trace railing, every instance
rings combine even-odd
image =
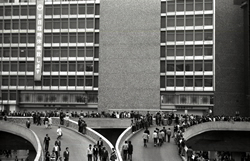
[[[40,141],[35,133],[31,130],[19,125],[5,121],[0,121],[0,131],[3,131],[14,134],[15,135],[21,136],[23,138],[29,141],[34,147],[37,153],[35,159],[33,160],[38,161],[42,161],[44,160],[43,155],[43,153]]]

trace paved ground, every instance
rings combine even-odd
[[[182,161],[181,157],[178,155],[178,151],[177,146],[174,142],[173,138],[171,138],[170,143],[165,142],[161,147],[154,147],[152,136],[153,131],[156,127],[156,126],[149,128],[150,132],[150,137],[148,145],[147,143],[147,148],[144,147],[142,138],[143,130],[137,133],[130,139],[132,142],[134,148],[133,161]],[[160,129],[162,129],[162,127],[158,127]],[[172,129],[173,131],[173,127],[169,127]],[[165,127],[168,128],[168,126]]]
[[[73,161],[87,161],[87,149],[89,144],[92,144],[93,146],[93,142],[79,134],[71,130],[64,128],[62,128],[63,136],[61,140],[61,144],[62,150],[60,154],[63,155],[63,151],[64,152],[66,147],[69,147],[70,155],[70,160]],[[43,126],[38,126],[31,124],[31,128],[30,129],[34,131],[38,136],[42,144],[46,134],[48,134],[50,137],[51,138],[49,147],[49,151],[51,152],[53,148],[53,146],[57,137],[56,133],[57,127],[58,126],[52,126],[52,129],[47,129]],[[44,145],[43,148],[44,150]]]

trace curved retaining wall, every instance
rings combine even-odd
[[[250,131],[250,122],[229,122],[221,121],[217,121],[215,122],[209,122],[203,123],[196,125],[190,127],[185,131],[183,136],[185,140],[187,140],[195,136],[208,131]]]
[[[29,141],[34,147],[37,153],[35,159],[35,161],[43,161],[43,153],[42,149],[41,144],[37,136],[33,131],[22,126],[18,125],[17,124],[4,121],[0,121],[0,131],[2,131],[14,134],[15,135],[17,135]]]

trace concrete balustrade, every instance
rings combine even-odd
[[[229,122],[221,121],[218,121],[214,122],[209,122],[203,123],[189,127],[185,132],[183,136],[185,140],[187,140],[199,134],[209,131],[250,131],[250,122]]]
[[[0,131],[2,131],[7,132],[12,134],[17,135],[27,140],[32,144],[35,149],[37,153],[35,159],[35,161],[42,161],[44,160],[43,153],[40,141],[35,133],[31,130],[19,125],[18,124],[5,121],[0,121]]]

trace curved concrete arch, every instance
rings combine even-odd
[[[40,141],[34,131],[31,130],[19,125],[13,123],[0,121],[0,131],[2,131],[7,132],[12,134],[17,135],[29,141],[34,147],[37,153],[35,159],[35,161],[43,161],[43,153]]]
[[[210,131],[250,131],[250,122],[227,122],[219,121],[217,122],[209,122],[203,123],[189,127],[185,132],[183,136],[185,140],[187,140],[199,134]]]

